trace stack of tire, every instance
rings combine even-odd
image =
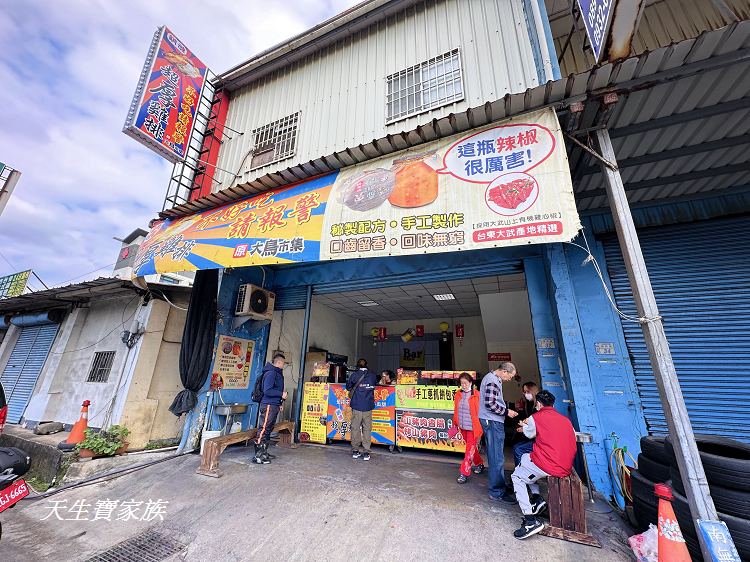
[[[712,498],[720,519],[725,522],[731,534],[741,559],[750,561],[750,445],[726,438],[706,435],[696,435],[696,440]],[[669,473],[674,496],[673,507],[688,548],[694,560],[702,560],[699,544],[686,497],[684,487],[671,440],[668,436],[664,442],[663,451],[669,462]]]
[[[631,478],[634,515],[640,531],[646,530],[651,522],[656,526],[658,519],[658,499],[654,493],[654,484],[666,482],[670,479],[670,460],[666,452],[663,437],[648,436],[640,439],[641,451],[637,459],[638,469],[631,472]]]

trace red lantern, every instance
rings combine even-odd
[[[416,325],[416,336],[419,337],[423,337],[424,335],[424,326],[422,325]]]
[[[456,324],[455,327],[455,335],[458,340],[461,346],[464,338],[464,325],[462,324]]]
[[[386,327],[379,327],[378,332],[378,338],[381,342],[386,340],[387,338],[387,332]]]

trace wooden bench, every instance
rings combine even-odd
[[[548,508],[550,521],[540,533],[547,536],[596,547],[601,548],[600,542],[588,533],[587,528],[586,515],[582,483],[574,470],[571,475],[564,478],[548,476]]]
[[[229,445],[239,443],[244,441],[246,447],[249,441],[257,435],[257,428],[253,428],[248,430],[227,435],[212,438],[205,441],[201,458],[201,464],[195,473],[218,478],[223,475],[219,470],[219,457]],[[271,432],[279,432],[279,446],[290,447],[292,444],[292,439],[294,428],[294,422],[287,421],[276,424]]]

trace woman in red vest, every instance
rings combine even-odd
[[[459,429],[466,444],[465,456],[460,468],[460,474],[456,481],[461,484],[466,482],[472,471],[476,474],[480,474],[484,468],[482,458],[478,451],[478,444],[483,432],[478,416],[479,406],[479,392],[473,388],[473,382],[472,377],[464,371],[459,378],[461,389],[455,395],[453,426]]]

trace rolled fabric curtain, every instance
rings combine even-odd
[[[179,359],[179,369],[181,381],[184,389],[177,394],[169,409],[174,415],[178,416],[191,410],[197,402],[197,392],[201,390],[208,377],[212,358],[216,327],[218,281],[218,270],[201,270],[196,272],[183,334]]]

